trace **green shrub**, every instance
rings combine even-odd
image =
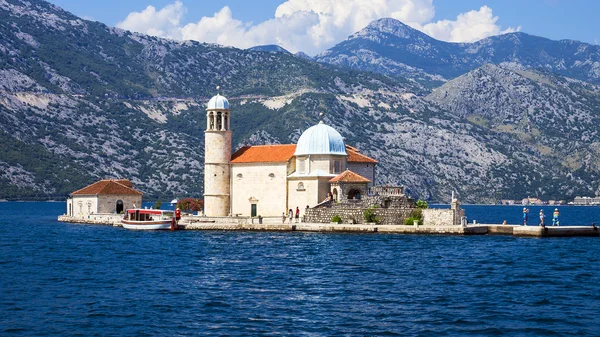
[[[342,222],[342,218],[338,215],[334,215],[331,220],[331,222],[333,222],[338,223],[338,224]]]
[[[406,218],[404,224],[408,226],[414,226],[414,221],[417,220],[419,225],[423,224],[422,223],[422,219],[417,218],[413,217],[408,217],[410,218]]]
[[[379,223],[379,218],[374,214],[373,209],[372,207],[363,212],[363,217],[366,223]]]
[[[417,208],[421,209],[425,209],[428,208],[428,204],[425,200],[419,199],[415,204]]]
[[[409,226],[413,226],[414,225],[414,221],[417,220],[419,225],[423,224],[422,223],[422,208],[417,208],[412,210],[410,216],[406,219],[405,220],[404,224]]]

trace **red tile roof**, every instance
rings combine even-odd
[[[231,158],[231,163],[243,163],[266,162],[286,162],[292,158],[296,148],[296,144],[280,144],[276,145],[263,145],[245,146],[236,151]],[[349,145],[346,145],[346,149],[348,154],[348,162],[363,163],[378,163],[378,161],[360,153],[359,150]]]
[[[296,144],[282,144],[278,145],[273,145],[245,146],[236,151],[232,156],[231,163],[244,163],[267,162],[287,162],[293,157],[296,148]]]
[[[346,170],[337,176],[328,181],[332,183],[338,182],[357,183],[367,183],[371,182],[370,180],[355,173],[349,170]]]
[[[369,163],[378,163],[378,161],[374,159],[362,154],[355,148],[349,145],[346,145],[346,150],[348,154],[348,162]]]
[[[133,188],[133,184],[129,180],[119,179],[121,180],[108,179],[104,179],[90,185],[81,189],[71,193],[71,195],[143,195],[143,193],[134,189]]]

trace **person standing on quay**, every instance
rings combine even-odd
[[[545,227],[545,217],[546,217],[543,210],[540,210],[540,215],[539,213],[540,221],[540,225],[541,227]]]
[[[297,206],[295,214],[295,222],[298,223],[299,223],[299,219],[300,211],[298,206]]]
[[[526,226],[527,226],[528,214],[529,210],[527,208],[523,208],[523,225]]]
[[[553,226],[560,226],[560,224],[559,217],[560,213],[558,209],[559,208],[555,208],[553,215],[552,227]]]
[[[291,209],[290,208],[288,212],[289,220],[289,224],[293,223],[292,222],[293,216],[293,210]]]
[[[285,212],[282,212],[282,224],[285,224],[286,216]]]

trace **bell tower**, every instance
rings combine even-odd
[[[230,212],[230,165],[232,141],[232,134],[230,128],[230,112],[228,100],[217,92],[217,95],[211,98],[207,106],[207,127],[205,133],[204,200],[204,212],[206,216],[228,216]]]

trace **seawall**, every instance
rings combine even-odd
[[[187,216],[182,218],[179,224],[179,229],[188,230],[214,230],[237,231],[292,231],[315,232],[342,232],[375,233],[411,234],[428,235],[510,235],[522,237],[599,237],[600,233],[598,227],[586,226],[573,226],[549,227],[488,224],[473,224],[465,226],[456,225],[420,226],[364,224],[311,223],[281,223],[281,217],[263,218],[264,219],[241,217],[228,217],[216,218]],[[85,218],[76,218],[63,215],[58,217],[58,221],[71,223],[94,224],[121,226],[120,222],[121,216],[114,214],[98,214]]]

